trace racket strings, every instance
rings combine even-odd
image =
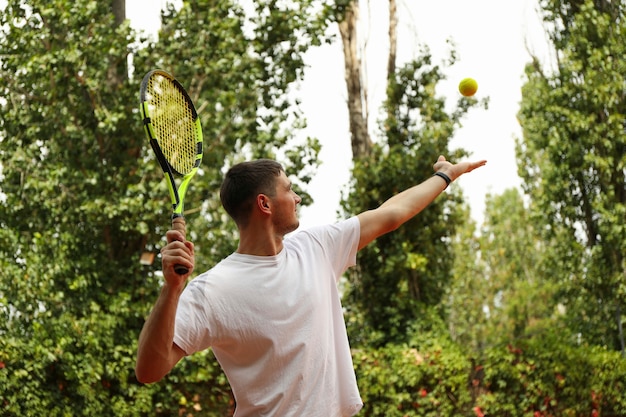
[[[173,169],[180,174],[184,175],[190,172],[195,166],[197,153],[197,133],[194,113],[186,97],[172,81],[162,76],[152,76],[148,83],[147,94],[150,108],[151,122],[163,154]]]

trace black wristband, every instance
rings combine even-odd
[[[447,175],[442,172],[435,172],[433,176],[437,176],[443,179],[446,183],[446,188],[450,185],[451,181],[451,180]]]

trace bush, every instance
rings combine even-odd
[[[601,347],[583,346],[576,346],[557,337],[548,337],[535,338],[518,344],[489,350],[484,361],[484,374],[479,382],[482,392],[477,401],[478,416],[483,415],[508,417],[527,416],[539,417],[562,416],[626,416],[626,398],[623,391],[626,386],[626,361],[617,352],[609,351]]]
[[[353,356],[362,397],[364,401],[364,408],[359,415],[368,417],[455,416],[466,414],[471,407],[471,400],[467,386],[467,377],[470,367],[470,363],[459,350],[450,344],[442,346],[432,345],[423,350],[405,346],[389,346],[378,349],[363,349],[354,351]]]

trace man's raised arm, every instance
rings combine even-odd
[[[149,383],[158,381],[169,372],[184,355],[184,351],[173,342],[176,312],[179,298],[185,286],[187,278],[193,270],[194,262],[194,248],[192,242],[184,241],[184,237],[179,231],[171,230],[166,233],[168,243],[161,251],[163,270],[165,283],[157,300],[139,336],[137,358],[135,370],[137,380],[143,383]],[[178,275],[174,269],[176,265],[182,265],[190,269],[186,275]]]
[[[445,157],[440,156],[433,167],[436,174],[423,182],[393,196],[377,208],[362,213],[357,216],[360,222],[361,234],[360,232],[359,250],[378,237],[396,229],[416,215],[426,207],[449,185],[448,181],[452,182],[462,175],[486,164],[485,160],[474,162],[462,162],[455,164],[446,161]]]

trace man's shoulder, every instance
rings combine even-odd
[[[357,227],[358,227],[358,218],[355,216],[333,223],[311,226],[303,229],[299,229],[288,237],[288,239],[316,235],[339,233],[350,231]]]
[[[290,249],[305,246],[318,246],[326,250],[337,245],[350,244],[354,238],[358,240],[359,236],[359,222],[357,217],[352,217],[333,223],[309,227],[302,230],[298,230],[292,234],[286,237],[284,243],[286,248]]]

